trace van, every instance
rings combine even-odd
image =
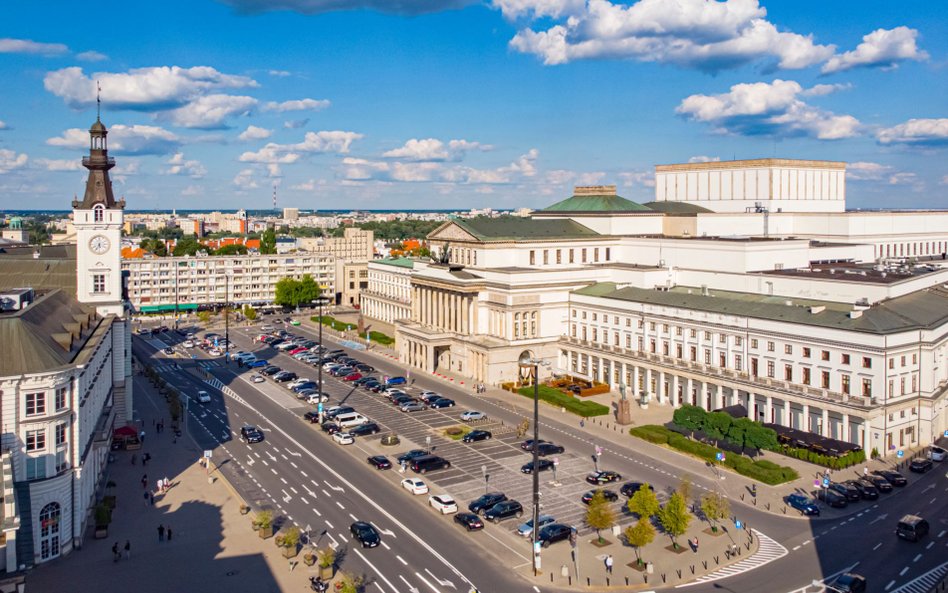
[[[344,414],[336,416],[334,420],[341,428],[346,429],[361,425],[366,423],[370,420],[363,415],[355,412]]]
[[[929,533],[929,523],[924,519],[918,516],[912,515],[905,515],[898,523],[896,533],[901,538],[911,541],[917,541]]]
[[[426,455],[414,459],[411,463],[411,467],[413,471],[423,474],[429,471],[440,469],[446,469],[451,467],[451,463],[449,461],[442,457],[434,455]]]

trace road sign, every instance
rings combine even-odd
[[[830,483],[830,482],[829,478],[823,478],[822,483],[823,488],[828,488]]]
[[[603,451],[601,447],[596,445],[595,450],[597,456],[601,456]]]
[[[742,523],[740,520],[736,520],[735,523],[735,528],[739,530],[742,529]]]
[[[722,452],[718,452],[717,454],[716,452],[716,457],[717,461],[721,462],[725,461],[725,454]]]
[[[944,437],[948,438],[948,430],[945,430],[943,434]]]
[[[897,453],[897,457],[899,458],[903,458],[904,456],[904,451],[902,450],[898,450]]]
[[[323,403],[321,402],[320,401],[317,405],[317,412],[321,414],[323,411]]]
[[[208,459],[212,457],[212,450],[204,450],[204,458],[208,458]]]
[[[559,465],[559,459],[558,457],[554,457],[553,460],[553,465],[555,466]]]

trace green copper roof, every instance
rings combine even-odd
[[[552,238],[579,238],[598,237],[598,233],[581,224],[569,219],[535,219],[511,216],[502,216],[497,218],[483,217],[464,219],[456,219],[451,221],[481,240],[534,240]]]
[[[652,201],[644,204],[643,206],[655,211],[670,214],[685,214],[712,213],[713,211],[698,205],[680,202],[670,201]]]
[[[545,208],[540,212],[650,212],[649,208],[616,195],[575,195]]]
[[[376,263],[388,265],[405,268],[412,269],[414,265],[414,260],[410,258],[400,257],[390,258],[385,259],[373,260],[373,263]]]

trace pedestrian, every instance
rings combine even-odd
[[[147,488],[147,474],[143,474],[141,481],[143,489],[146,488]]]
[[[169,479],[166,475],[163,480],[163,485],[164,491],[166,491],[170,488],[171,484]]]
[[[168,526],[167,529],[167,537],[168,541],[171,541],[172,537],[172,530],[170,526]]]
[[[144,497],[144,503],[146,507],[149,506],[149,494],[147,491],[143,493]]]
[[[157,529],[158,533],[158,538],[159,542],[165,541],[164,540],[165,532],[165,528],[164,526],[160,524]]]
[[[696,536],[694,539],[694,551],[697,553],[699,545],[698,537]]]
[[[868,471],[868,466],[864,466],[864,472],[863,470],[864,477],[868,477],[869,469]]]
[[[134,465],[136,464],[136,455],[134,452],[131,456],[131,464]]]
[[[579,424],[580,428],[584,428],[585,424],[585,419],[583,418],[581,418]]]
[[[607,574],[612,574],[613,570],[613,557],[611,554],[606,556],[605,561],[605,566]]]
[[[121,556],[120,555],[119,548],[119,544],[116,540],[112,548],[113,554],[113,562],[118,562]]]
[[[151,506],[154,506],[154,500],[155,502],[154,493],[152,492],[150,493],[148,493],[150,498],[150,502]]]
[[[161,478],[160,477],[157,481],[157,492],[160,493],[163,491],[163,482]]]
[[[131,548],[129,539],[127,540],[124,547],[126,560],[130,560],[130,548]]]
[[[146,453],[142,455],[142,461],[143,467],[145,467],[150,459],[150,454]]]
[[[140,441],[143,445],[144,444],[145,438],[145,432],[146,431],[142,430],[139,435],[140,437]]]

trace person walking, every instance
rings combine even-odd
[[[868,477],[869,469],[868,471],[868,466],[864,466],[864,470],[863,473],[864,477]]]
[[[158,533],[158,538],[159,542],[163,542],[164,541],[165,533],[165,526],[160,524],[157,529]]]
[[[127,540],[124,547],[126,560],[130,560],[130,550],[131,546],[129,540]]]
[[[149,494],[150,502],[151,506],[154,506],[155,498],[154,499],[154,494],[155,493],[151,492],[147,494]]]
[[[613,574],[613,566],[614,562],[612,554],[606,556],[605,561],[605,566],[607,574]]]
[[[171,484],[169,479],[166,475],[163,480],[163,487],[165,492],[169,489],[170,489]]]
[[[697,535],[694,539],[694,551],[697,553],[699,545],[699,541]]]
[[[163,491],[163,482],[161,478],[159,478],[156,483],[157,485],[157,492],[160,493]]]
[[[141,482],[143,489],[147,488],[147,474],[143,474],[142,479],[141,477]],[[143,460],[144,462],[144,457]]]
[[[146,491],[146,492],[143,493],[144,499],[144,503],[146,507],[150,505],[149,504],[150,493]]]
[[[168,526],[167,529],[167,540],[170,542],[172,538],[172,530],[170,526]]]
[[[121,556],[120,555],[119,548],[119,544],[116,540],[112,548],[113,554],[113,562],[118,562]]]
[[[146,431],[142,430],[139,435],[141,444],[144,444],[145,440],[145,432]]]

